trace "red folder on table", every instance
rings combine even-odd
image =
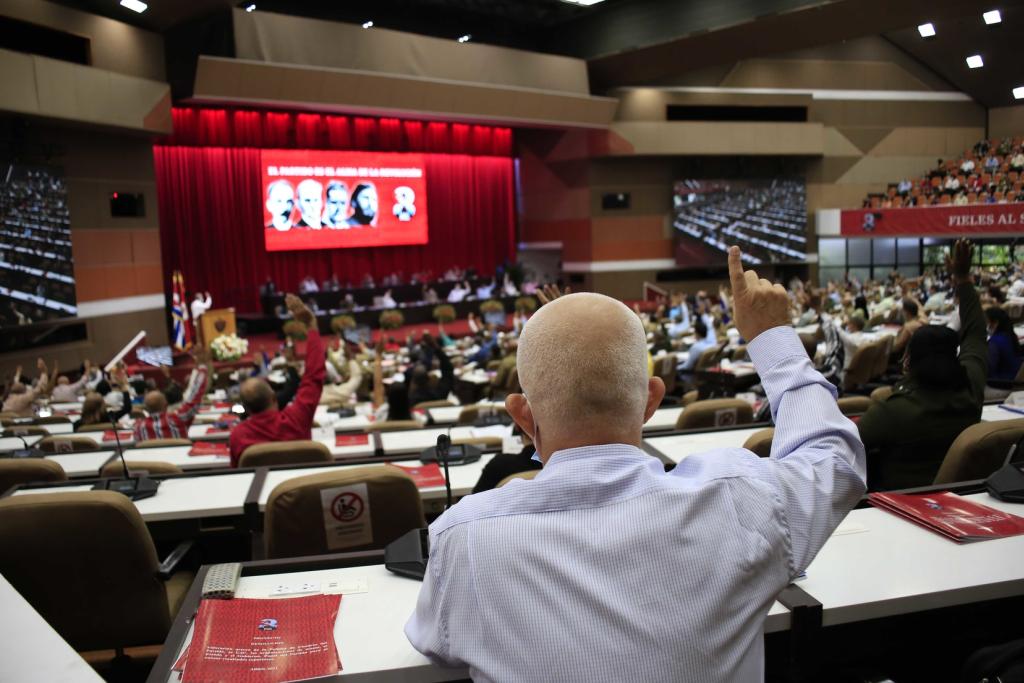
[[[192,639],[186,652],[174,666],[183,666],[182,683],[205,683],[211,681],[230,681],[234,683],[281,683],[335,675],[342,669],[334,638],[334,629],[342,595],[315,595],[306,597],[275,599],[255,599],[205,600],[201,602],[195,621]]]
[[[226,457],[230,455],[229,446],[226,442],[200,442],[194,444],[188,452],[188,456],[204,456],[213,455]]]
[[[352,446],[369,445],[369,435],[365,434],[357,434],[355,435],[336,435],[335,442],[335,447],[345,447]]]
[[[1024,534],[1024,518],[971,501],[949,492],[913,495],[885,493],[872,493],[868,495],[869,502],[875,506],[893,513],[957,542],[973,542]]]
[[[398,468],[406,472],[414,481],[418,489],[419,488],[441,487],[445,485],[445,478],[437,462],[417,466],[405,466],[389,463]]]
[[[118,430],[116,438],[114,430],[107,430],[103,432],[102,439],[103,442],[115,442],[118,438],[123,441],[133,439],[133,432],[130,431]]]
[[[228,433],[231,431],[231,427],[227,426],[211,426],[207,428],[206,433],[207,435]]]

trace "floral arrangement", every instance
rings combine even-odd
[[[433,310],[433,318],[440,323],[449,323],[456,319],[456,312],[453,306],[446,304],[436,306]]]
[[[308,332],[306,325],[297,320],[290,320],[285,322],[282,329],[285,336],[293,340],[306,340]]]
[[[521,296],[515,300],[515,310],[520,313],[531,314],[537,309],[537,300],[532,296]]]
[[[346,330],[355,328],[357,323],[353,316],[344,314],[333,317],[330,324],[332,331],[336,334],[341,334]]]
[[[481,314],[485,315],[489,313],[504,312],[504,305],[499,301],[495,299],[489,299],[480,304],[479,311],[480,309]]]
[[[398,310],[391,309],[380,313],[379,322],[381,329],[396,329],[400,327],[404,324],[404,315]]]
[[[235,361],[241,359],[244,355],[248,353],[249,345],[247,340],[239,337],[235,334],[225,334],[217,337],[211,342],[210,347],[211,353],[214,359],[218,361]]]

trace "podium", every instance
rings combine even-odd
[[[231,308],[211,309],[200,317],[200,341],[207,349],[213,340],[222,335],[236,334],[235,308]]]

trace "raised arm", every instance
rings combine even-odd
[[[947,268],[951,274],[959,301],[959,314],[961,322],[959,362],[967,373],[972,395],[980,409],[984,399],[984,389],[988,375],[988,346],[986,338],[986,322],[970,271],[973,253],[973,244],[966,240],[960,239],[953,247],[951,255],[947,259]]]
[[[307,335],[305,369],[294,398],[283,411],[288,418],[305,427],[311,427],[314,415],[321,396],[326,374],[325,366],[326,360],[324,344],[317,328],[315,316],[298,297],[290,294],[286,296],[286,304],[296,320],[305,324],[308,330]]]
[[[193,349],[193,357],[196,364],[196,371],[184,393],[183,399],[181,404],[174,414],[179,419],[187,424],[191,424],[200,406],[202,399],[206,392],[209,381],[209,352],[200,346]]]

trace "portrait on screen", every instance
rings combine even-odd
[[[300,217],[296,227],[321,230],[321,215],[323,204],[323,185],[318,181],[311,179],[306,179],[299,183],[297,190]]]
[[[268,184],[267,191],[266,208],[272,218],[265,227],[283,232],[290,230],[293,226],[291,218],[294,206],[294,190],[290,182],[283,180],[278,180]]]
[[[322,219],[322,223],[324,227],[339,229],[348,228],[347,219],[349,199],[348,187],[343,181],[333,180],[327,184],[325,207]]]
[[[355,227],[376,226],[377,222],[378,204],[377,190],[373,183],[364,182],[357,185],[353,191],[351,201],[352,214],[348,221],[348,225]]]

